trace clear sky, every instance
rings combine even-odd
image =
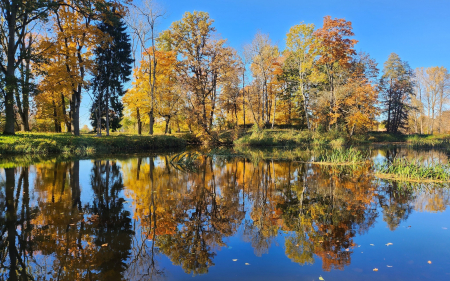
[[[314,0],[307,1],[301,0],[158,0],[157,3],[166,11],[165,18],[160,22],[159,29],[163,30],[169,28],[172,22],[180,20],[186,11],[204,11],[209,13],[210,17],[215,20],[214,25],[221,37],[227,39],[229,45],[241,52],[243,44],[250,43],[257,30],[270,35],[272,42],[278,44],[281,50],[285,48],[285,36],[291,26],[301,23],[314,23],[317,29],[322,26],[323,17],[329,15],[334,18],[343,18],[353,23],[354,39],[359,41],[355,50],[367,52],[378,62],[380,70],[390,53],[395,52],[404,60],[408,61],[412,68],[420,67],[443,66],[450,69],[450,0]],[[89,99],[86,94],[81,105],[81,125],[89,124]],[[140,0],[134,0],[135,5],[139,4]]]

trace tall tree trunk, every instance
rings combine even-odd
[[[137,115],[138,131],[138,135],[141,135],[142,133],[142,123],[141,121],[139,108],[137,108]]]
[[[17,7],[14,2],[10,5],[11,9],[9,17],[5,18],[8,24],[8,39],[7,62],[7,66],[5,76],[6,83],[5,106],[5,125],[3,133],[11,135],[15,134],[15,124],[14,101],[14,92],[17,86],[17,83],[15,75],[15,56],[16,50],[15,37],[16,31],[15,29],[16,25]]]
[[[276,94],[274,94],[274,102],[273,100],[274,106],[273,116],[272,123],[272,130],[274,127],[275,118],[276,110]]]
[[[109,136],[109,129],[110,131],[109,124],[109,87],[107,87],[106,95],[105,100],[105,104],[106,118],[106,135]]]
[[[81,96],[81,85],[78,85],[78,89],[73,91],[71,99],[70,107],[71,113],[71,131],[73,135],[78,136],[80,135],[79,126],[79,115]]]
[[[153,111],[152,109],[149,113],[149,117],[150,121],[149,124],[150,122],[149,133],[151,135],[153,135],[154,131],[153,133],[154,121],[154,116]]]
[[[102,107],[102,100],[103,96],[102,93],[99,93],[99,95],[97,98],[97,102],[95,116],[96,114],[96,126],[97,136],[100,137],[101,135],[101,125]]]

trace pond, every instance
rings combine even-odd
[[[280,160],[263,157],[229,157],[217,155],[201,156],[193,167],[183,167],[171,161],[173,153],[162,153],[71,161],[47,160],[34,164],[0,169],[0,264],[0,280],[279,280],[450,280],[450,189],[448,184],[410,183],[383,180],[375,177],[369,165],[350,169],[316,165],[293,160]],[[383,148],[372,147],[372,161],[378,162],[398,156],[425,159],[447,163],[449,157],[446,152],[437,150],[417,151],[405,147]]]

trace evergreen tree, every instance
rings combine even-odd
[[[392,133],[398,133],[400,128],[404,128],[407,123],[408,113],[412,109],[410,105],[411,96],[414,94],[413,89],[414,86],[413,81],[413,72],[408,63],[401,60],[397,54],[392,53],[384,64],[383,75],[380,81],[380,89],[382,93],[383,101],[382,99],[383,108],[382,110],[386,117],[386,131]]]
[[[133,61],[131,57],[131,48],[130,39],[126,32],[126,26],[121,18],[116,15],[111,19],[105,20],[97,26],[103,33],[108,35],[95,50],[97,72],[92,81],[94,102],[91,108],[91,124],[97,132],[97,135],[101,135],[101,129],[105,129],[108,136],[110,130],[115,131],[121,127],[120,122],[123,116],[123,105],[120,98],[126,93],[123,88],[123,84],[129,81],[132,69],[131,65]]]

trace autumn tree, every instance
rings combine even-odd
[[[417,68],[415,71],[415,89],[416,97],[412,97],[412,102],[418,97],[423,107],[424,113],[426,113],[427,125],[427,132],[433,134],[436,124],[440,134],[442,129],[442,115],[444,107],[448,102],[450,82],[450,75],[445,67],[430,67],[428,68]],[[437,125],[436,121],[437,118]]]
[[[177,69],[180,81],[187,87],[187,99],[192,111],[194,117],[197,123],[205,134],[211,136],[214,116],[218,94],[218,84],[227,67],[232,64],[233,54],[233,50],[229,47],[224,46],[226,40],[220,39],[214,39],[215,28],[213,26],[213,22],[208,13],[202,12],[187,12],[181,20],[173,23],[166,38],[170,38],[173,48],[180,60]]]
[[[347,38],[354,35],[351,22],[344,19],[333,19],[329,16],[324,17],[323,27],[315,31],[314,35],[317,39],[315,48],[320,49],[320,54],[316,64],[322,68],[327,78],[329,97],[328,96],[329,110],[329,117],[328,128],[333,124],[337,124],[337,120],[339,116],[339,106],[337,102],[336,91],[338,85],[339,72],[349,68],[352,55],[356,54],[354,47],[358,40]]]
[[[387,61],[384,63],[383,74],[380,81],[380,91],[382,94],[382,98],[383,112],[386,117],[386,128],[388,132],[394,133],[398,133],[400,129],[404,128],[407,122],[408,114],[411,108],[410,103],[411,96],[414,96],[413,87],[414,87],[413,80],[413,72],[407,62],[401,60],[397,54],[391,53]]]
[[[298,105],[300,102],[300,98],[303,105],[303,110],[308,130],[311,128],[309,118],[309,104],[311,96],[311,83],[314,66],[314,62],[316,51],[316,38],[313,33],[315,28],[314,24],[307,24],[301,23],[290,28],[290,29],[286,36],[286,41],[288,56],[285,65],[285,73],[287,73],[287,78],[288,82],[293,84],[295,96],[292,98]]]
[[[153,135],[155,116],[155,92],[156,74],[158,63],[156,56],[156,42],[158,38],[158,34],[157,27],[158,21],[164,14],[156,5],[154,1],[150,0],[144,0],[140,6],[133,5],[127,20],[133,32],[133,38],[136,44],[135,48],[139,48],[144,58],[145,56],[148,63],[146,68],[141,70],[145,70],[147,79],[150,86],[147,91],[148,98],[146,102],[149,103],[150,108],[147,113],[149,117],[149,134]]]
[[[245,46],[245,55],[251,64],[251,69],[254,80],[254,90],[257,95],[253,97],[251,102],[254,104],[255,110],[258,114],[258,119],[254,122],[260,126],[269,123],[270,119],[271,101],[269,97],[269,84],[274,78],[274,64],[279,55],[278,47],[272,44],[268,35],[258,32],[255,36],[251,43]]]

